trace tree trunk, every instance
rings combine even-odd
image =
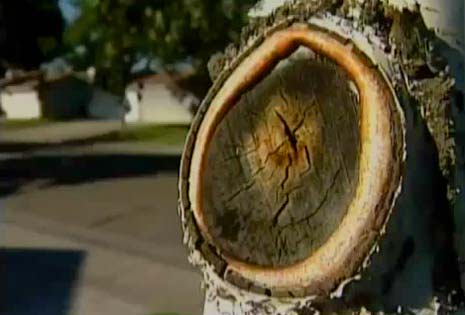
[[[6,115],[5,111],[3,110],[2,103],[1,94],[2,96],[2,89],[3,89],[0,85],[0,119],[5,117]]]
[[[206,290],[205,314],[271,314],[450,313],[458,310],[463,303],[458,261],[454,241],[452,206],[454,199],[454,152],[451,115],[455,100],[453,82],[435,48],[445,44],[427,29],[418,11],[400,11],[380,1],[351,1],[307,0],[284,5],[265,17],[255,18],[245,30],[240,47],[229,46],[225,53],[214,56],[209,66],[214,83],[202,104],[193,123],[182,159],[180,179],[180,213],[191,262],[203,271]]]

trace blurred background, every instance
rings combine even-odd
[[[0,314],[45,314],[49,315],[92,314],[180,315],[201,314],[203,301],[199,274],[188,264],[177,214],[177,175],[182,148],[188,129],[199,103],[211,84],[206,65],[210,56],[238,39],[241,27],[247,22],[247,13],[255,0],[0,0],[0,256],[2,296],[0,300]]]

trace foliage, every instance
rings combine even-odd
[[[16,0],[14,1],[0,1],[0,75],[1,77],[8,67],[16,67],[26,69],[32,69],[37,67],[42,62],[57,55],[60,50],[62,35],[64,28],[64,22],[58,6],[58,0]]]
[[[73,0],[81,11],[81,15],[66,32],[65,37],[68,46],[74,48],[73,63],[81,67],[95,65],[97,74],[97,83],[109,90],[121,94],[128,80],[132,66],[143,59],[158,59],[166,70],[170,70],[175,62],[189,58],[200,76],[206,77],[206,64],[210,55],[218,50],[222,50],[227,43],[238,40],[241,27],[245,24],[248,9],[255,1],[251,0],[87,0]]]

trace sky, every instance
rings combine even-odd
[[[72,5],[72,0],[59,0],[59,6],[62,12],[64,18],[67,23],[70,23],[76,19],[79,15],[79,10]]]

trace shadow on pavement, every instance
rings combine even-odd
[[[17,315],[65,315],[70,313],[73,297],[73,290],[79,277],[79,273],[85,259],[85,252],[73,250],[27,249],[0,249],[0,263],[2,282],[2,286],[7,285],[2,290],[2,301],[0,305],[0,314]]]
[[[69,185],[78,184],[113,178],[137,177],[138,176],[152,175],[162,172],[178,172],[180,162],[178,156],[134,155],[126,155],[122,154],[114,155],[90,155],[66,156],[57,154],[56,155],[24,157],[7,159],[0,162],[0,196],[4,196],[12,194],[18,191],[22,186],[27,184],[36,180],[45,180],[43,187],[47,187],[55,185]]]

